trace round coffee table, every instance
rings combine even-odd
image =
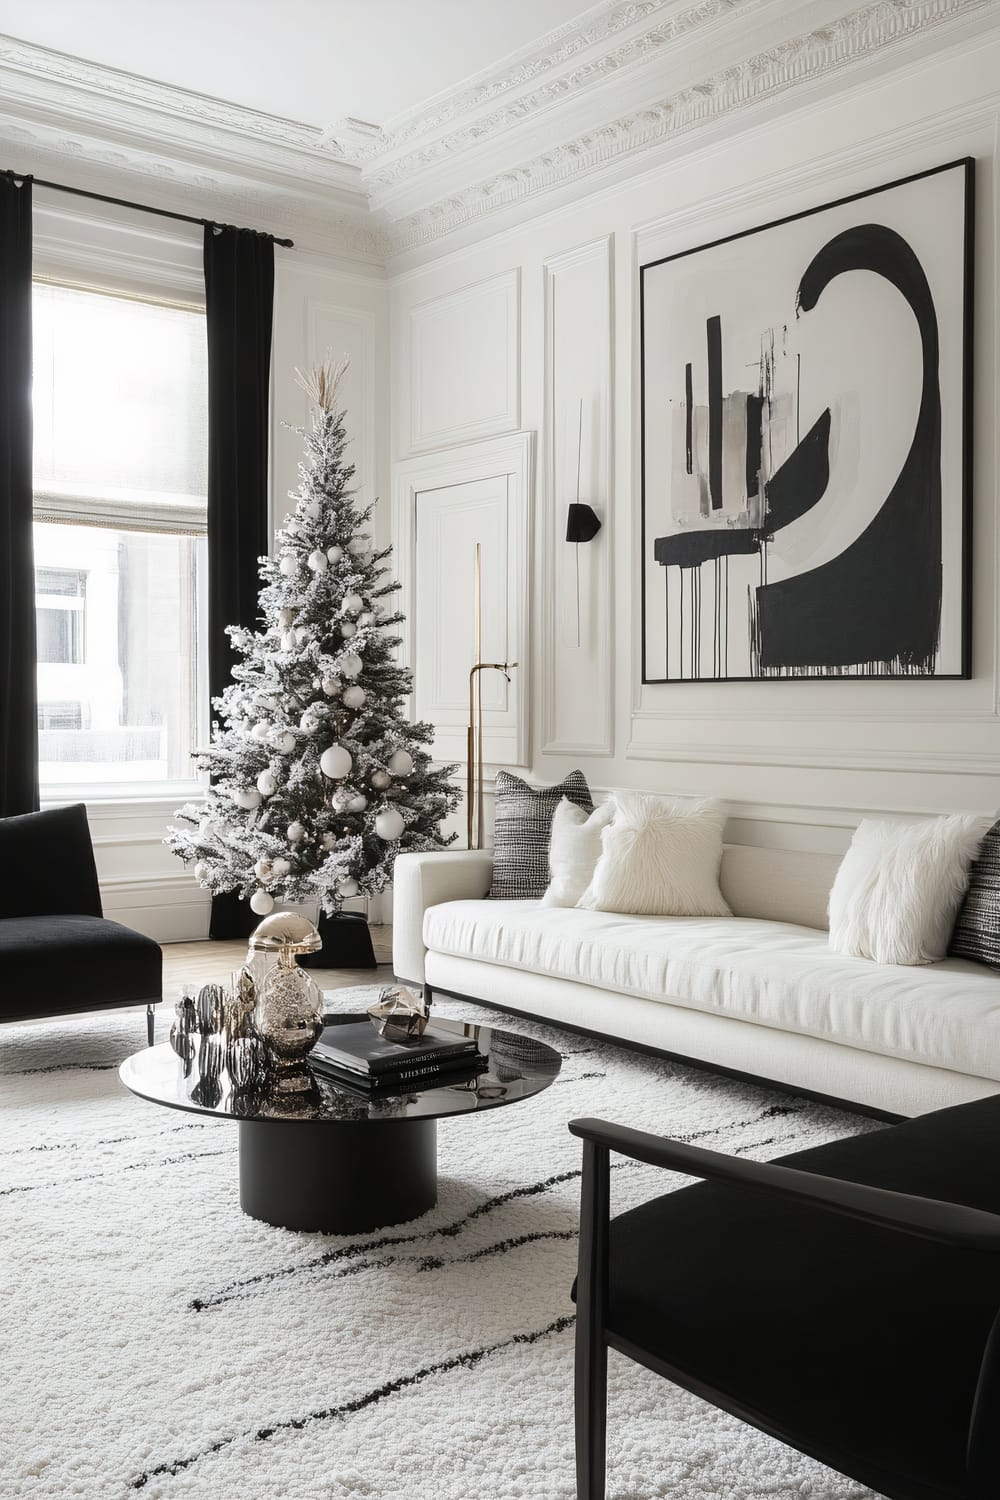
[[[363,1232],[414,1218],[435,1206],[437,1195],[437,1119],[479,1113],[525,1100],[547,1088],[560,1072],[561,1057],[552,1047],[520,1034],[433,1017],[435,1028],[474,1038],[488,1069],[464,1081],[372,1099],[315,1073],[309,1093],[291,1099],[234,1089],[224,1069],[218,1079],[201,1079],[196,1063],[187,1070],[168,1043],[148,1048],[127,1058],[119,1070],[122,1082],[134,1094],[164,1106],[238,1122],[240,1201],[245,1214],[280,1228],[337,1233]],[[326,1025],[364,1020],[364,1014],[326,1015]]]

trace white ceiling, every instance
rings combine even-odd
[[[587,9],[587,0],[84,0],[0,0],[0,33],[151,79],[323,129],[347,115],[379,125],[537,40]]]

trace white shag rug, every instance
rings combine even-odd
[[[144,1044],[144,1016],[122,1015],[0,1028],[0,1191],[3,1407],[0,1417],[0,1498],[13,1500],[573,1500],[573,1310],[580,1148],[565,1126],[574,1115],[599,1116],[762,1159],[875,1127],[857,1117],[512,1018],[509,1025],[555,1043],[566,1057],[559,1081],[530,1102],[439,1125],[439,1205],[409,1225],[351,1239],[278,1230],[243,1216],[238,1205],[235,1127],[140,1102],[120,1086],[117,1064]],[[865,1500],[871,1493],[772,1441],[613,1353],[610,1374],[609,1500]],[[615,1211],[661,1193],[674,1180],[642,1165],[614,1172]],[[330,1008],[360,1009],[372,990],[332,991]],[[437,1012],[497,1021],[497,1016],[441,1000]],[[157,1034],[164,1040],[170,1017],[164,1007]]]

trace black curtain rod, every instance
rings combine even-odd
[[[28,174],[7,169],[0,174],[14,181],[28,181],[39,187],[140,211],[162,217],[215,229],[239,229],[240,227],[163,209],[140,203],[85,190],[41,179]],[[294,243],[291,239],[283,238],[257,230],[247,230],[286,248],[294,248]]]

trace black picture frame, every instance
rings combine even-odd
[[[639,265],[641,503],[641,679],[643,684],[755,681],[965,680],[972,675],[971,537],[973,489],[973,418],[975,158],[964,157]],[[763,351],[759,392],[724,395],[722,316],[705,319],[707,404],[698,408],[693,399],[693,350],[671,346],[666,304],[687,314],[684,273],[696,257],[715,251],[720,270],[748,240],[760,266],[768,236],[813,220],[823,241],[789,289],[789,309],[797,331],[804,285],[811,311],[843,271],[873,272],[864,256],[881,264],[870,284],[884,294],[884,280],[918,328],[921,380],[915,433],[896,481],[859,533],[825,563],[784,574],[776,588],[769,574],[773,493],[783,496],[782,527],[820,506],[837,468],[829,405],[801,440],[799,386],[781,399],[795,408],[795,447],[767,477],[759,466],[753,511],[750,496],[756,400],[765,401]],[[745,514],[721,511],[723,422],[745,396],[746,474]],[[677,483],[683,406],[685,473],[698,483],[698,513],[709,525],[679,523],[674,530],[655,535],[663,493],[665,451],[671,455],[670,494]],[[722,613],[745,596],[731,593],[730,557],[742,579],[756,556],[761,582],[746,586],[747,638],[734,653],[746,669],[730,671],[731,622]],[[936,516],[914,456],[919,437],[933,453],[935,402],[928,392],[929,347],[935,354],[938,465],[922,465],[939,497]],[[940,179],[939,188],[960,205],[960,224],[933,212],[935,196],[929,189],[925,216],[915,187]],[[892,552],[883,545],[891,524],[898,528],[904,501],[922,520]],[[934,604],[934,540],[927,538],[936,523],[939,573],[936,647],[927,651]],[[887,222],[897,212],[910,216],[923,238],[916,249]],[[662,568],[661,626],[653,621],[650,583],[655,565]],[[870,640],[872,653],[851,662],[805,658],[853,653]],[[834,597],[846,599],[841,622],[822,604]],[[667,357],[678,377],[669,387],[660,377]],[[940,327],[944,285],[950,310],[944,338]],[[852,211],[882,199],[882,215]],[[877,654],[901,639],[906,648],[889,657]],[[705,261],[696,303],[713,273]],[[710,610],[711,651],[700,629]],[[892,417],[901,432],[907,415],[903,405]],[[676,443],[663,436],[668,408]],[[858,592],[834,593],[847,576]],[[650,408],[655,398],[657,426],[652,444]],[[883,568],[888,578],[885,589],[871,587]],[[733,277],[719,284],[731,302]],[[725,453],[730,472],[739,443]],[[705,563],[716,565],[704,591]],[[822,386],[813,358],[813,388]],[[677,589],[671,592],[671,568],[676,567]],[[820,222],[829,215],[832,240]],[[907,199],[887,199],[905,189]],[[795,369],[801,382],[801,352]]]

